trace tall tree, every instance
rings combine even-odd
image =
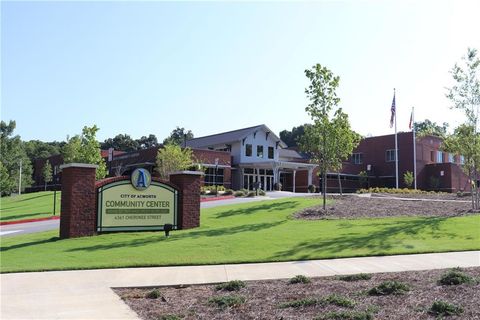
[[[301,149],[311,155],[311,160],[319,165],[320,171],[322,178],[323,204],[323,209],[326,210],[327,177],[327,171],[332,170],[337,171],[341,169],[342,162],[350,156],[353,150],[358,144],[360,137],[351,129],[347,114],[340,109],[335,110],[341,98],[337,97],[336,90],[339,85],[339,77],[335,75],[327,68],[318,64],[304,71],[311,84],[304,90],[310,102],[305,109],[313,121],[312,125],[305,128],[305,133],[300,142]]]
[[[190,148],[186,148],[182,149],[180,146],[173,144],[168,144],[158,150],[156,161],[156,169],[157,171],[163,179],[168,180],[170,174],[176,171],[186,170],[194,164],[194,158],[192,150]]]
[[[297,147],[298,145],[299,139],[303,136],[305,131],[305,127],[310,126],[309,124],[305,124],[297,127],[293,127],[291,131],[285,130],[281,131],[280,134],[280,139],[288,145],[286,146],[293,147]]]
[[[22,190],[26,187],[31,185],[32,181],[32,175],[33,169],[30,160],[25,151],[21,138],[17,135],[13,136],[13,133],[16,127],[16,122],[11,120],[7,123],[3,121],[0,122],[0,129],[1,133],[0,138],[0,150],[2,167],[0,169],[0,176],[2,180],[0,184],[2,185],[1,194],[6,195],[10,194],[16,190],[18,191],[19,186],[20,170],[21,167],[21,181],[20,185]]]
[[[177,126],[171,133],[168,137],[164,139],[163,144],[165,145],[170,144],[174,144],[179,146],[183,146],[185,140],[193,139],[195,137],[194,136],[191,130],[187,130],[182,127],[183,128],[181,128]]]
[[[47,189],[47,184],[52,181],[53,177],[52,172],[52,168],[50,163],[49,160],[46,160],[42,170],[42,175],[44,180],[45,188],[45,192]]]
[[[152,134],[151,133],[148,137],[144,136],[143,136],[139,139],[136,140],[139,149],[146,149],[159,146],[159,144],[156,136]]]
[[[449,124],[445,122],[441,125],[440,125],[435,122],[430,121],[429,119],[426,119],[422,122],[415,122],[414,124],[414,128],[417,135],[418,136],[423,136],[430,135],[439,137],[444,138],[447,134],[447,130],[449,126]]]
[[[63,146],[66,142],[59,142],[55,141],[51,142],[45,142],[37,140],[31,140],[29,141],[25,141],[23,142],[25,150],[28,156],[32,163],[33,163],[35,159],[42,158],[47,158],[53,155],[60,154]]]
[[[139,145],[138,141],[135,140],[130,137],[130,135],[126,134],[117,134],[113,139],[111,138],[106,139],[101,145],[101,148],[105,150],[111,148],[115,148],[113,149],[123,151],[127,152],[134,151],[138,149],[139,149]]]
[[[100,143],[96,139],[96,134],[99,129],[95,124],[94,126],[90,127],[85,126],[82,131],[82,135],[76,135],[71,138],[67,138],[67,142],[64,148],[63,153],[65,163],[76,162],[82,163],[95,164],[99,166],[96,171],[96,178],[101,179],[105,177],[107,173],[105,162],[101,155]]]
[[[462,59],[462,64],[455,64],[451,72],[455,83],[448,91],[447,96],[453,104],[452,108],[462,111],[465,115],[465,122],[454,130],[454,134],[448,138],[445,144],[446,149],[463,156],[465,160],[463,167],[472,182],[472,210],[480,210],[480,201],[477,183],[479,179],[480,161],[480,135],[478,130],[480,105],[480,60],[476,49],[469,48],[466,55]]]

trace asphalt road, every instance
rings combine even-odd
[[[59,220],[48,220],[44,221],[7,225],[0,227],[0,237],[10,237],[25,234],[34,233],[59,229]],[[225,205],[239,204],[244,203],[276,199],[312,195],[311,194],[284,192],[268,192],[266,197],[246,198],[238,198],[206,202],[201,202],[201,208],[210,208]]]

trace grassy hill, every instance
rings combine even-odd
[[[47,217],[53,216],[53,209],[54,191],[47,191],[45,192],[40,192],[4,197],[0,198],[0,221],[4,222],[17,220]],[[56,214],[60,215],[60,198],[61,192],[57,192],[56,201]]]

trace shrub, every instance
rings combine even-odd
[[[259,188],[258,193],[260,196],[265,196],[266,194],[266,192],[264,190],[260,189]]]
[[[161,293],[160,290],[159,290],[155,288],[156,289],[154,289],[146,294],[146,298],[151,299],[157,299],[161,297]]]
[[[429,313],[435,316],[440,317],[454,315],[459,315],[463,312],[463,308],[459,306],[454,305],[447,302],[441,301],[435,301],[429,310]]]
[[[356,311],[333,311],[321,316],[314,319],[319,320],[327,319],[342,320],[372,320],[374,319],[374,315],[370,312],[366,311],[362,312]]]
[[[343,281],[354,281],[365,280],[369,280],[373,277],[372,276],[371,274],[360,273],[360,274],[338,276],[337,279]]]
[[[182,319],[182,317],[175,315],[163,315],[159,317],[158,320],[178,320]]]
[[[217,188],[218,191],[225,191],[225,187],[222,185],[218,185]],[[212,187],[215,189],[215,186]]]
[[[279,182],[278,182],[274,184],[274,189],[278,191],[281,191],[282,189],[282,184]]]
[[[235,192],[231,189],[226,189],[224,193],[222,194],[227,195],[231,195]]]
[[[318,300],[314,298],[304,298],[302,299],[294,300],[280,304],[280,308],[300,308],[315,305],[318,303]]]
[[[357,190],[357,193],[361,194],[366,193],[377,193],[398,194],[428,194],[433,192],[431,192],[425,191],[417,189],[418,190],[405,188],[401,189],[391,188],[386,188],[372,187],[374,188],[362,189]]]
[[[246,197],[255,197],[256,196],[256,192],[254,191],[249,191],[246,195]]]
[[[470,283],[473,282],[473,278],[462,272],[460,268],[454,268],[443,274],[438,282],[439,284],[444,285],[458,285],[466,283]]]
[[[312,184],[308,186],[308,192],[311,193],[315,193],[316,191],[316,186]]]
[[[399,295],[403,294],[409,291],[410,290],[409,286],[401,282],[395,281],[386,281],[384,282],[383,282],[379,285],[369,290],[368,293],[370,295],[391,295],[389,294]]]
[[[336,305],[336,306],[352,308],[356,305],[355,301],[343,296],[335,294],[332,294],[321,300],[324,302],[330,304]]]
[[[244,197],[245,195],[245,193],[243,191],[239,190],[237,191],[236,191],[232,194],[236,197]]]
[[[229,295],[225,296],[219,296],[211,297],[208,301],[210,304],[215,305],[220,308],[235,307],[245,303],[246,300],[245,297],[236,295]]]
[[[239,190],[241,191],[245,194],[248,194],[249,190],[247,189],[243,189]]]
[[[408,188],[411,188],[413,184],[414,180],[414,176],[412,172],[408,171],[406,171],[403,176],[405,185],[407,185]]]
[[[238,291],[246,286],[245,282],[240,280],[233,280],[225,283],[219,284],[216,286],[216,290],[231,291]]]
[[[209,193],[211,195],[217,195],[218,192],[214,189],[212,190],[210,190]]]
[[[306,284],[311,282],[311,280],[307,277],[303,275],[296,275],[296,276],[290,279],[289,282],[290,284],[294,284],[301,283]]]

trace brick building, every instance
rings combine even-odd
[[[204,185],[223,185],[227,188],[238,189],[253,189],[255,185],[260,184],[262,189],[269,191],[274,189],[274,183],[281,182],[283,191],[306,192],[309,185],[321,186],[317,166],[311,163],[305,155],[289,147],[265,125],[250,127],[188,140],[184,143],[192,149],[196,161],[205,168],[205,174],[202,181]],[[364,138],[348,160],[344,162],[341,173],[328,173],[328,192],[338,192],[340,183],[344,192],[352,192],[362,187],[395,187],[395,139],[393,134],[388,135]],[[470,189],[468,178],[460,169],[464,159],[460,156],[446,153],[441,150],[442,139],[433,136],[417,137],[416,143],[417,187],[424,190],[434,190],[452,192]],[[113,161],[108,164],[109,176],[129,175],[136,167],[143,167],[154,173],[155,161],[159,147],[129,152],[115,151]],[[399,187],[405,187],[403,176],[406,171],[413,172],[413,137],[411,132],[398,133]],[[46,159],[37,159],[34,164],[34,179],[37,190],[43,187],[42,169]],[[54,183],[60,183],[59,165],[64,164],[61,154],[48,158],[54,169]],[[108,151],[102,151],[102,156],[107,159]],[[366,179],[359,176],[362,172],[366,174]]]

